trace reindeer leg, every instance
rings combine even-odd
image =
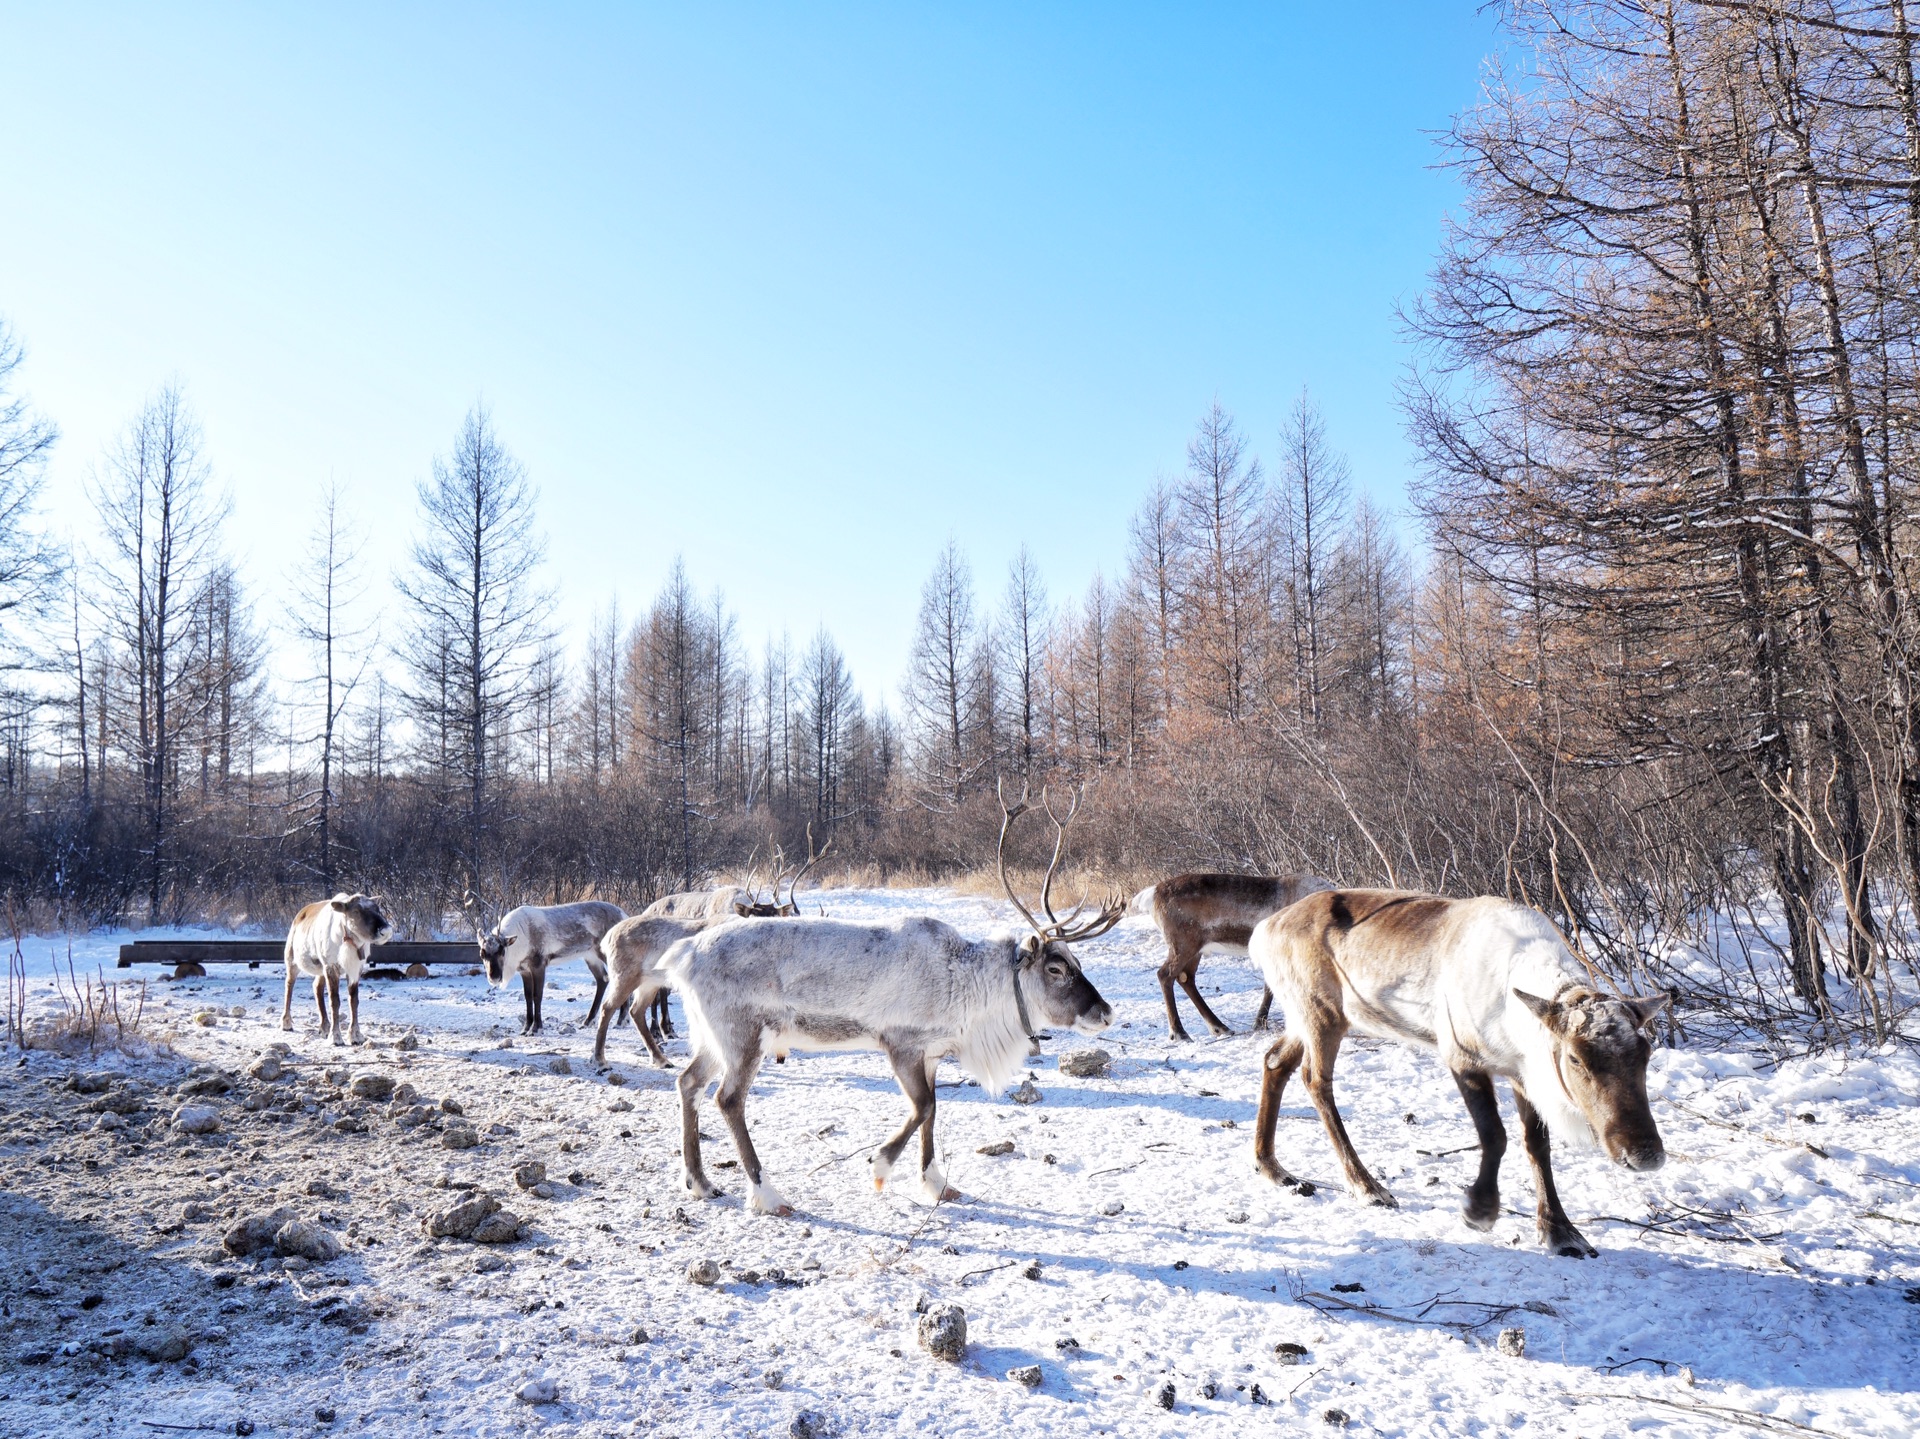
[[[696,1052],[677,1082],[681,1105],[682,1127],[683,1187],[695,1198],[710,1199],[718,1192],[707,1178],[702,1164],[698,1120],[698,1101],[715,1068],[710,1056]]]
[[[357,1045],[363,1044],[364,1040],[358,1022],[358,1007],[359,981],[355,979],[350,981],[347,988],[349,1004],[350,1018],[349,1037],[352,1044]],[[338,994],[335,990],[335,1006],[336,1028],[338,1023]]]
[[[522,1036],[530,1034],[534,1031],[534,1009],[533,980],[530,974],[523,971],[521,975],[523,992],[523,1019]]]
[[[871,1160],[871,1172],[876,1193],[885,1188],[893,1167],[905,1145],[921,1125],[930,1123],[934,1108],[933,1090],[926,1073],[926,1057],[922,1051],[887,1048],[887,1056],[900,1087],[912,1106],[912,1114],[900,1130],[876,1150]]]
[[[1232,1029],[1216,1015],[1203,998],[1195,979],[1197,967],[1197,956],[1195,962],[1187,966],[1178,978],[1192,1004],[1215,1037],[1224,1037],[1232,1035]]]
[[[594,1057],[596,1063],[605,1063],[605,1046],[610,1027],[626,1018],[630,998],[641,986],[645,976],[644,971],[635,971],[631,973],[623,972],[612,984],[612,991],[605,1006],[601,1009],[597,1023]],[[669,1067],[643,1026],[641,1031],[651,1053],[660,1067]]]
[[[1499,1212],[1498,1172],[1508,1143],[1491,1078],[1484,1070],[1455,1071],[1454,1077],[1478,1136],[1481,1155],[1478,1176],[1466,1192],[1464,1219],[1474,1229],[1484,1231],[1493,1227]]]
[[[1262,1083],[1256,1121],[1255,1162],[1257,1170],[1272,1183],[1307,1195],[1313,1192],[1312,1186],[1300,1180],[1277,1161],[1274,1152],[1275,1131],[1282,1095],[1289,1080],[1304,1056],[1304,1044],[1297,1038],[1287,1034],[1270,1046],[1263,1062]]]
[[[587,965],[595,980],[596,989],[583,1023],[593,1022],[608,988],[608,970],[604,962],[596,955],[589,955],[586,960]]]
[[[671,1021],[670,1008],[670,991],[663,989],[656,1000],[658,1024],[661,1035],[665,1038],[673,1038],[677,1035]]]
[[[636,1024],[639,1032],[656,1067],[663,1070],[671,1070],[673,1066],[653,1032],[643,1024]],[[650,994],[642,1003],[642,1009],[651,1002]],[[602,1022],[603,1033],[606,1023],[606,1016],[603,1011]]]
[[[1564,1212],[1550,1169],[1550,1136],[1546,1124],[1518,1084],[1512,1084],[1526,1149],[1534,1171],[1537,1192],[1536,1231],[1543,1245],[1557,1255],[1576,1258],[1596,1258],[1599,1252],[1579,1231]]]
[[[938,1167],[935,1154],[934,1127],[937,1093],[936,1075],[939,1061],[937,1056],[931,1056],[926,1060],[924,1072],[929,1099],[926,1119],[921,1127],[921,1150],[923,1194],[933,1203],[956,1200],[963,1197],[959,1191],[946,1183],[943,1171]]]
[[[525,977],[531,1005],[531,1033],[538,1034],[543,1030],[543,1004],[545,981],[545,966],[540,965]]]
[[[1308,1089],[1337,1155],[1340,1159],[1352,1192],[1370,1203],[1385,1207],[1397,1207],[1397,1203],[1379,1179],[1367,1170],[1354,1149],[1334,1100],[1332,1080],[1333,1068],[1347,1025],[1345,1019],[1323,1014],[1319,1025],[1307,1034]]]
[[[1170,943],[1168,959],[1158,968],[1157,975],[1162,991],[1168,1019],[1169,1039],[1189,1043],[1191,1038],[1186,1030],[1179,1015],[1174,994],[1175,977],[1183,973],[1183,959],[1177,947]]]
[[[1261,1003],[1252,1024],[1253,1031],[1263,1031],[1267,1028],[1270,1011],[1274,996],[1271,987],[1263,984],[1263,991]]]
[[[761,1164],[746,1125],[744,1110],[746,1096],[760,1059],[760,1040],[756,1032],[742,1046],[717,1092],[716,1103],[729,1127],[742,1165],[750,1184],[748,1207],[755,1212],[787,1217],[793,1213],[792,1207],[763,1176]]]
[[[323,1040],[329,1037],[330,1031],[326,1003],[326,979],[324,971],[314,977],[314,994],[320,1021],[320,1036]]]
[[[285,986],[281,1027],[282,1031],[292,1031],[294,1027],[292,1016],[292,1008],[297,972],[293,964],[288,964],[286,971]]]

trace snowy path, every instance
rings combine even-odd
[[[1175,1047],[1164,1039],[1152,929],[1135,919],[1080,952],[1119,1020],[1100,1040],[1058,1039],[1033,1069],[1044,1102],[1024,1109],[943,1073],[938,1131],[950,1181],[969,1197],[934,1210],[870,1190],[864,1156],[906,1112],[880,1055],[801,1056],[762,1068],[748,1111],[769,1174],[800,1211],[786,1222],[745,1213],[723,1125],[706,1109],[709,1171],[729,1194],[705,1205],[678,1195],[673,1077],[652,1070],[630,1029],[609,1044],[621,1088],[591,1066],[591,1034],[568,1032],[592,987],[580,965],[553,973],[547,1035],[498,1047],[518,1026],[519,998],[471,977],[366,986],[362,1018],[372,1044],[348,1057],[313,1038],[309,994],[296,1003],[292,1102],[248,1113],[249,1080],[217,1099],[223,1132],[194,1141],[147,1122],[181,1101],[158,1091],[122,1131],[99,1131],[62,1084],[73,1069],[122,1068],[158,1086],[209,1060],[240,1074],[279,1034],[279,974],[236,970],[151,990],[179,1057],[145,1063],[7,1058],[0,1114],[0,1434],[160,1434],[137,1423],[255,1425],[255,1434],[785,1435],[800,1410],[820,1411],[839,1435],[1234,1434],[1326,1429],[1334,1410],[1356,1431],[1401,1435],[1803,1432],[1907,1437],[1920,1426],[1920,1068],[1905,1052],[1765,1066],[1755,1055],[1658,1052],[1651,1086],[1672,1159],[1651,1177],[1563,1151],[1555,1162],[1568,1210],[1603,1253],[1592,1263],[1552,1258],[1533,1247],[1531,1182],[1517,1143],[1505,1167],[1507,1220],[1480,1236],[1457,1218],[1473,1135],[1452,1083],[1429,1058],[1350,1041],[1337,1083],[1357,1148],[1400,1198],[1398,1211],[1366,1209],[1345,1195],[1320,1125],[1296,1086],[1280,1123],[1282,1158],[1321,1187],[1311,1199],[1270,1189],[1251,1168],[1259,1035]],[[351,1239],[346,1258],[294,1275],[220,1254],[226,1225],[279,1203],[293,1203]],[[463,1104],[486,1142],[449,1152],[432,1126],[401,1129],[384,1106],[346,1100],[322,1075],[338,1064],[381,1071]],[[535,1223],[531,1238],[498,1251],[421,1236],[420,1217],[471,1180]],[[836,917],[931,911],[976,934],[1004,922],[1003,907],[939,892],[828,892]],[[191,1368],[92,1353],[110,1329],[137,1334],[149,1312],[199,1335]],[[914,1342],[921,1297],[966,1307],[972,1347],[959,1367],[931,1361]],[[1261,986],[1245,962],[1214,956],[1201,977],[1236,1028],[1250,1021]],[[1093,1042],[1118,1056],[1109,1078],[1077,1081],[1054,1068],[1060,1052]],[[517,1193],[511,1171],[521,1159],[543,1159],[558,1183],[550,1201]],[[28,943],[37,1005],[48,995],[56,941]],[[76,966],[111,965],[117,934],[74,942]],[[514,1391],[542,1375],[558,1382],[559,1403],[529,1406]],[[1413,1324],[1335,1307],[1331,1298],[1412,1318],[1437,1296],[1447,1301]],[[1496,1331],[1524,1326],[1525,1358],[1495,1352]],[[710,1290],[682,1277],[703,1256],[724,1267]],[[246,1015],[197,1028],[194,1010],[238,1005]],[[1004,1376],[1037,1362],[1044,1382],[1029,1392]],[[365,1116],[365,1134],[330,1127],[349,1112]],[[1306,1347],[1299,1365],[1275,1355],[1282,1341]]]

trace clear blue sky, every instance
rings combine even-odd
[[[677,552],[701,587],[723,586],[749,640],[829,626],[870,696],[895,697],[922,577],[951,533],[996,601],[1016,545],[1031,545],[1058,600],[1121,558],[1127,516],[1157,471],[1176,471],[1193,421],[1216,396],[1269,453],[1286,403],[1310,385],[1364,488],[1397,504],[1410,464],[1392,399],[1405,360],[1392,308],[1420,290],[1454,191],[1427,134],[1474,98],[1492,24],[1471,0],[1410,3],[1121,6],[79,6],[0,6],[0,307],[30,349],[23,388],[62,429],[47,509],[84,536],[83,478],[147,394],[177,378],[202,420],[251,587],[270,603],[315,487],[336,475],[371,528],[379,596],[413,521],[412,487],[480,398],[538,485],[564,623],[617,595],[628,614],[651,597]]]

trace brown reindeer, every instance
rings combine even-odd
[[[1660,1167],[1665,1150],[1649,1106],[1645,1077],[1652,1046],[1644,1030],[1669,999],[1607,996],[1596,991],[1550,920],[1523,906],[1494,896],[1461,900],[1393,891],[1337,890],[1313,895],[1260,923],[1249,947],[1284,1009],[1287,1031],[1266,1053],[1255,1138],[1255,1165],[1271,1182],[1310,1193],[1274,1156],[1275,1127],[1282,1093],[1298,1067],[1355,1195],[1391,1208],[1395,1199],[1358,1158],[1334,1101],[1332,1079],[1339,1046],[1349,1029],[1435,1052],[1453,1074],[1480,1138],[1480,1169],[1465,1198],[1464,1217],[1476,1229],[1490,1229],[1499,1212],[1498,1170],[1507,1142],[1492,1081],[1506,1078],[1514,1097],[1537,1187],[1536,1230],[1543,1245],[1561,1256],[1593,1257],[1597,1252],[1565,1215],[1550,1170],[1550,1134],[1584,1147],[1598,1144],[1619,1165],[1642,1171]]]
[[[1211,947],[1245,954],[1253,929],[1262,920],[1312,892],[1333,888],[1332,881],[1308,873],[1271,877],[1216,873],[1188,873],[1166,878],[1133,898],[1128,913],[1149,913],[1168,944],[1168,957],[1158,970],[1172,1040],[1190,1040],[1178,1013],[1174,991],[1176,980],[1185,990],[1192,1004],[1216,1037],[1233,1033],[1205,1002],[1195,980],[1202,950]],[[1273,995],[1271,988],[1265,989],[1253,1028],[1265,1029]]]

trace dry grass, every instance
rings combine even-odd
[[[72,1056],[94,1056],[108,1049],[143,1058],[170,1049],[164,1040],[143,1031],[148,993],[146,979],[111,982],[100,969],[94,976],[80,976],[68,951],[65,976],[54,966],[55,1003],[45,1012],[30,1014],[28,980],[20,930],[12,931],[8,964],[6,1042],[18,1051],[37,1050]]]

